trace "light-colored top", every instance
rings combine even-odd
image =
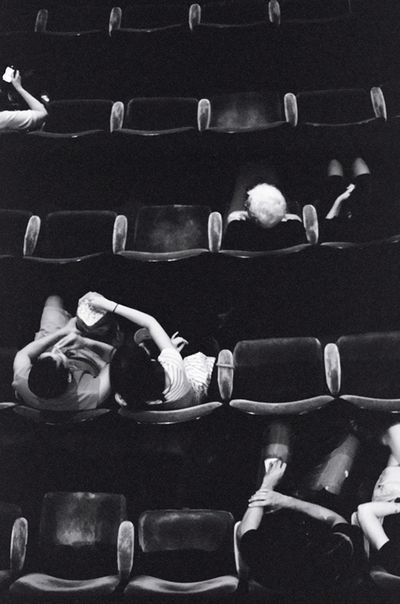
[[[0,111],[0,131],[14,131],[34,129],[40,127],[44,120],[44,116],[42,112],[35,111],[35,110],[28,109],[26,110],[8,110]]]
[[[387,466],[380,475],[377,481],[373,492],[372,501],[385,501],[389,502],[393,501],[397,498],[400,498],[400,466]]]
[[[97,354],[90,350],[86,349],[82,349],[76,352],[76,358],[70,355],[70,367],[72,379],[64,393],[56,398],[42,399],[36,396],[29,388],[28,383],[28,379],[31,368],[31,364],[28,357],[25,365],[19,367],[14,373],[14,377],[12,386],[24,403],[41,410],[62,411],[69,411],[95,409],[104,401],[100,399],[100,380],[99,375],[100,369],[104,366],[104,362]]]
[[[173,409],[178,409],[193,406],[205,402],[213,368],[215,361],[215,357],[209,357],[200,352],[188,356],[183,359],[177,349],[172,347],[163,349],[159,355],[158,359],[166,374],[166,387],[163,393],[165,399],[164,408]]]

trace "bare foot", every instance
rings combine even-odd
[[[269,458],[264,460],[265,472],[261,488],[271,489],[273,490],[279,482],[283,476],[286,470],[287,464],[281,460],[276,458],[274,459]]]

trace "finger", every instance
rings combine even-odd
[[[179,331],[176,331],[171,337],[171,339],[175,338],[179,335]]]

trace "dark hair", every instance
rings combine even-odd
[[[68,384],[69,369],[63,365],[57,362],[54,358],[48,356],[44,358],[37,358],[32,364],[28,379],[28,388],[37,396],[45,399],[54,398],[61,395],[67,390]]]
[[[110,364],[110,379],[112,390],[121,395],[126,402],[129,409],[134,410],[138,410],[146,408],[146,403],[155,400],[163,400],[163,391],[165,387],[165,372],[159,362],[151,359],[143,348],[135,344],[131,345],[124,345],[119,348],[114,355]]]

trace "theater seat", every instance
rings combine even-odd
[[[45,8],[40,9],[37,14],[35,30],[38,34],[51,36],[70,37],[79,37],[97,34],[107,35],[108,31],[110,16],[110,11],[106,7],[98,6],[97,7],[84,5],[77,7],[60,5],[58,6],[53,6],[49,9]]]
[[[31,422],[48,426],[62,426],[66,427],[83,422],[91,421],[109,413],[109,409],[95,409],[84,411],[73,412],[57,411],[47,411],[36,409],[21,404],[17,404],[13,407],[13,411],[18,415]]]
[[[186,509],[184,510],[153,510],[145,512],[140,516],[138,526],[139,550],[134,569],[134,575],[124,591],[123,602],[187,602],[196,601],[219,602],[230,601],[234,597],[238,587],[238,578],[235,571],[234,560],[233,535],[234,521],[232,515],[228,512],[216,510],[206,510]]]
[[[125,217],[110,211],[82,211],[53,212],[47,215],[43,231],[43,237],[40,241],[35,258],[42,261],[55,262],[65,260],[65,261],[108,253],[118,252],[124,248],[126,237],[127,221]]]
[[[133,134],[139,134],[143,136],[149,136],[162,135],[198,129],[198,110],[199,101],[194,98],[172,97],[158,97],[156,98],[131,98],[127,104],[124,122],[118,133]]]
[[[52,138],[56,137],[61,138],[77,138],[103,132],[107,133],[119,128],[122,124],[124,110],[122,102],[114,102],[110,100],[96,99],[78,99],[74,100],[60,100],[50,102],[47,107],[48,113],[44,126],[41,130],[30,133],[30,136]]]
[[[375,411],[400,412],[400,383],[398,377],[398,367],[400,356],[400,332],[392,331],[343,336],[338,339],[337,346],[340,362],[340,399],[360,408]]]
[[[277,91],[268,91],[266,92],[248,92],[231,94],[215,95],[210,98],[210,117],[206,129],[221,132],[231,133],[264,130],[284,125],[287,121],[284,111],[283,100]]]
[[[225,396],[230,399],[230,406],[246,414],[262,416],[305,413],[326,406],[335,399],[329,393],[327,385],[321,344],[318,339],[309,337],[277,338],[239,342],[235,347],[233,354],[233,365],[230,375],[230,386],[225,388]]]
[[[295,95],[286,95],[287,110],[291,117],[290,122],[293,126],[299,125],[308,126],[339,127],[364,124],[375,121],[383,116],[376,113],[374,109],[380,105],[375,102],[376,91],[370,93],[366,90],[360,89],[339,89],[337,90],[324,90],[301,92]]]
[[[33,216],[30,212],[21,210],[11,210],[5,209],[0,211],[0,256],[30,256],[34,253],[37,243],[39,235],[41,222],[39,216]]]
[[[282,22],[291,21],[296,21],[310,23],[328,22],[350,17],[351,11],[349,0],[313,0],[305,2],[301,0],[270,0],[268,4],[269,16],[272,23],[278,25]]]
[[[151,261],[169,261],[192,257],[213,251],[218,251],[220,245],[222,218],[218,212],[211,212],[207,206],[176,205],[154,206],[142,206],[138,212],[133,229],[132,238],[128,240],[127,250],[119,253],[132,259]]]
[[[13,599],[26,602],[58,602],[73,601],[96,602],[110,601],[119,585],[127,580],[131,571],[133,556],[133,525],[126,520],[126,502],[122,495],[83,492],[71,493],[46,493],[42,506],[39,536],[40,562],[36,561],[35,566],[40,571],[28,574],[14,582],[10,589]]]

